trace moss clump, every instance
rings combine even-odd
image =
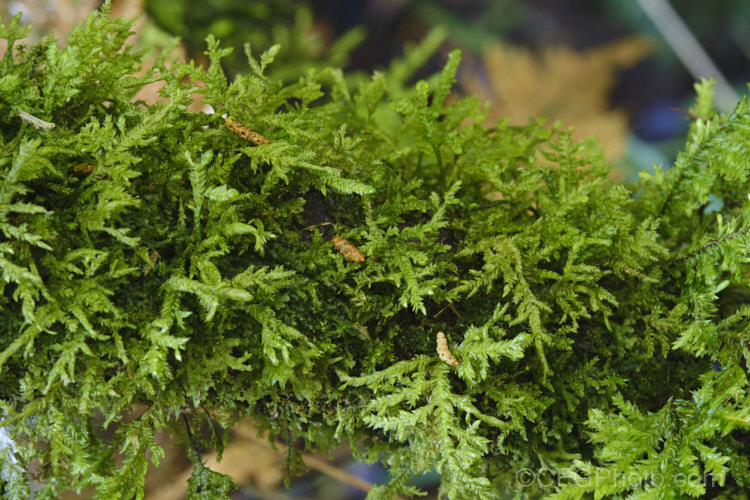
[[[228,83],[219,63],[230,51],[208,36],[208,69],[161,59],[139,76],[141,55],[124,46],[131,24],[96,12],[72,33],[64,50],[49,38],[29,48],[16,44],[25,35],[16,18],[0,30],[10,45],[0,65],[0,259],[3,332],[0,336],[0,474],[7,499],[28,496],[26,465],[37,459],[44,498],[55,498],[62,490],[94,487],[98,498],[141,497],[147,450],[155,464],[163,454],[153,434],[164,427],[183,435],[196,465],[189,494],[223,499],[232,482],[200,465],[197,446],[222,446],[222,429],[249,415],[274,436],[303,438],[309,448],[324,450],[348,440],[361,460],[384,460],[394,476],[390,484],[373,490],[372,498],[417,493],[409,478],[435,467],[442,476],[441,492],[449,498],[493,498],[506,490],[562,498],[673,498],[703,494],[709,478],[728,497],[748,486],[748,243],[750,117],[744,100],[730,117],[712,112],[710,83],[700,84],[688,144],[671,169],[656,171],[631,188],[608,181],[609,168],[563,133],[532,124],[483,128],[483,108],[475,98],[447,100],[459,62],[459,52],[450,53],[442,73],[409,87],[409,73],[435,44],[436,36],[384,72],[352,89],[340,69],[313,69],[292,84],[265,75],[277,48],[248,59],[249,71]],[[131,99],[144,84],[161,81],[163,101],[149,106]],[[247,142],[227,128],[222,113],[270,141]],[[335,235],[348,241],[365,260],[339,253],[331,242]],[[186,109],[195,93],[217,113],[195,114]],[[17,116],[22,111],[56,125],[39,129]],[[194,429],[208,422],[212,434],[199,444]],[[533,470],[536,480],[526,485],[516,473]],[[441,355],[436,352],[438,331],[446,335]],[[712,210],[709,195],[723,202],[720,211]],[[292,449],[289,467],[300,462]]]

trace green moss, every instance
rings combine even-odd
[[[748,485],[748,243],[750,113],[744,100],[729,117],[713,114],[710,83],[698,85],[697,119],[675,164],[628,187],[610,182],[608,167],[563,132],[534,123],[483,128],[483,108],[475,98],[447,100],[459,63],[459,52],[451,53],[441,73],[412,87],[405,82],[443,35],[436,33],[385,72],[351,89],[341,69],[313,69],[291,84],[266,75],[277,48],[249,60],[249,69],[228,84],[220,64],[230,51],[208,36],[208,69],[160,59],[140,77],[140,55],[123,46],[131,24],[96,12],[72,33],[64,50],[49,38],[27,49],[15,43],[24,36],[16,18],[0,30],[10,45],[0,65],[0,259],[3,332],[0,336],[0,473],[6,498],[25,498],[29,491],[24,466],[38,459],[44,498],[55,498],[63,490],[93,487],[100,498],[141,496],[148,451],[155,464],[163,454],[152,436],[164,427],[182,436],[197,467],[187,488],[203,498],[224,498],[232,482],[200,465],[198,446],[223,446],[223,429],[249,415],[274,435],[303,438],[309,448],[323,450],[349,441],[362,461],[384,460],[395,479],[371,493],[374,498],[416,493],[409,479],[435,467],[442,477],[441,493],[450,498],[493,498],[505,490],[562,498],[672,498],[704,494],[705,482],[674,480],[682,476],[710,474],[724,495],[740,492]],[[221,114],[230,115],[272,142],[253,147],[226,128]],[[161,81],[163,101],[149,106],[131,99],[144,84]],[[349,262],[329,242],[333,235],[342,236],[366,256],[363,263]],[[444,331],[458,366],[446,365],[436,353],[436,333]],[[547,471],[525,490],[514,475],[523,468]],[[194,92],[217,112],[208,116],[187,110]],[[21,110],[57,126],[40,130],[18,117]],[[193,430],[205,424],[211,428],[207,442],[199,443]],[[719,212],[707,210],[711,195],[724,203]],[[289,455],[290,471],[299,465],[299,456]],[[94,165],[88,176],[76,165]]]

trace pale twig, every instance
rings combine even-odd
[[[695,79],[712,77],[716,80],[715,99],[717,107],[720,111],[729,112],[734,108],[739,100],[738,95],[673,8],[667,0],[636,0],[682,63]]]
[[[346,471],[334,466],[312,454],[308,453],[302,452],[302,457],[305,463],[309,468],[317,471],[363,492],[368,493],[375,485]],[[259,440],[254,431],[242,425],[239,425],[234,428],[235,432],[245,439],[252,441],[270,448],[270,444],[265,441]],[[286,445],[278,442],[275,442],[276,450],[280,453],[286,453]],[[400,500],[406,500],[401,496],[396,497]]]

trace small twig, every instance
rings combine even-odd
[[[678,112],[684,114],[694,121],[696,121],[700,118],[698,116],[694,114],[689,111],[677,106],[669,106],[670,110]]]
[[[18,114],[19,118],[26,122],[31,124],[36,129],[50,130],[56,127],[56,123],[48,122],[32,115],[23,111],[18,110]]]
[[[718,107],[725,112],[731,111],[739,100],[739,97],[729,83],[679,16],[671,6],[667,0],[637,0],[642,9],[654,24],[664,39],[682,63],[695,79],[706,77],[714,77],[716,81],[716,102]]]
[[[334,466],[310,453],[302,452],[302,458],[306,465],[310,468],[359,490],[368,493],[375,485],[372,483]],[[253,433],[241,426],[237,426],[235,430],[239,434],[245,439],[249,440],[266,447],[270,448],[270,444],[264,441],[259,440]],[[288,453],[287,446],[277,441],[275,444],[278,453]],[[397,500],[406,500],[404,497],[399,495]]]
[[[190,448],[193,452],[195,457],[195,464],[201,467],[203,466],[202,462],[201,455],[198,449],[197,444],[193,435],[189,421],[184,411],[181,415],[185,423],[188,440]]]
[[[722,407],[724,407],[735,397],[737,393],[735,392],[726,399],[722,405]]]
[[[440,314],[450,307],[452,306],[450,305],[452,304],[448,303],[449,304],[444,307],[433,316],[433,319],[437,318]]]
[[[449,303],[439,311],[433,316],[433,319],[437,318],[443,312],[447,309],[450,308],[455,313],[458,318],[461,318],[461,316],[455,308],[452,303]]]
[[[683,260],[687,260],[727,240],[733,239],[739,236],[748,230],[748,228],[744,228],[744,229],[728,235],[722,238],[710,242],[698,249],[690,253],[683,258]]]
[[[307,231],[312,231],[316,229],[321,227],[326,226],[332,225],[332,223],[330,222],[325,222],[317,224],[316,224],[309,226],[304,229]]]

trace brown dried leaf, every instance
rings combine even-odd
[[[442,331],[437,333],[437,352],[441,360],[450,365],[455,366],[459,364],[457,360],[453,355],[448,347],[447,340],[445,335]]]
[[[490,126],[507,117],[510,124],[524,124],[531,118],[545,117],[552,123],[557,120],[574,129],[574,141],[594,136],[603,147],[607,161],[617,159],[624,154],[627,144],[627,118],[622,111],[609,109],[609,93],[614,85],[617,70],[632,66],[647,56],[652,50],[651,44],[643,37],[628,37],[582,53],[563,46],[548,47],[536,54],[528,49],[497,43],[486,48],[483,61],[488,76],[486,81],[468,71],[459,77],[464,89],[491,102],[491,107],[485,123]]]

